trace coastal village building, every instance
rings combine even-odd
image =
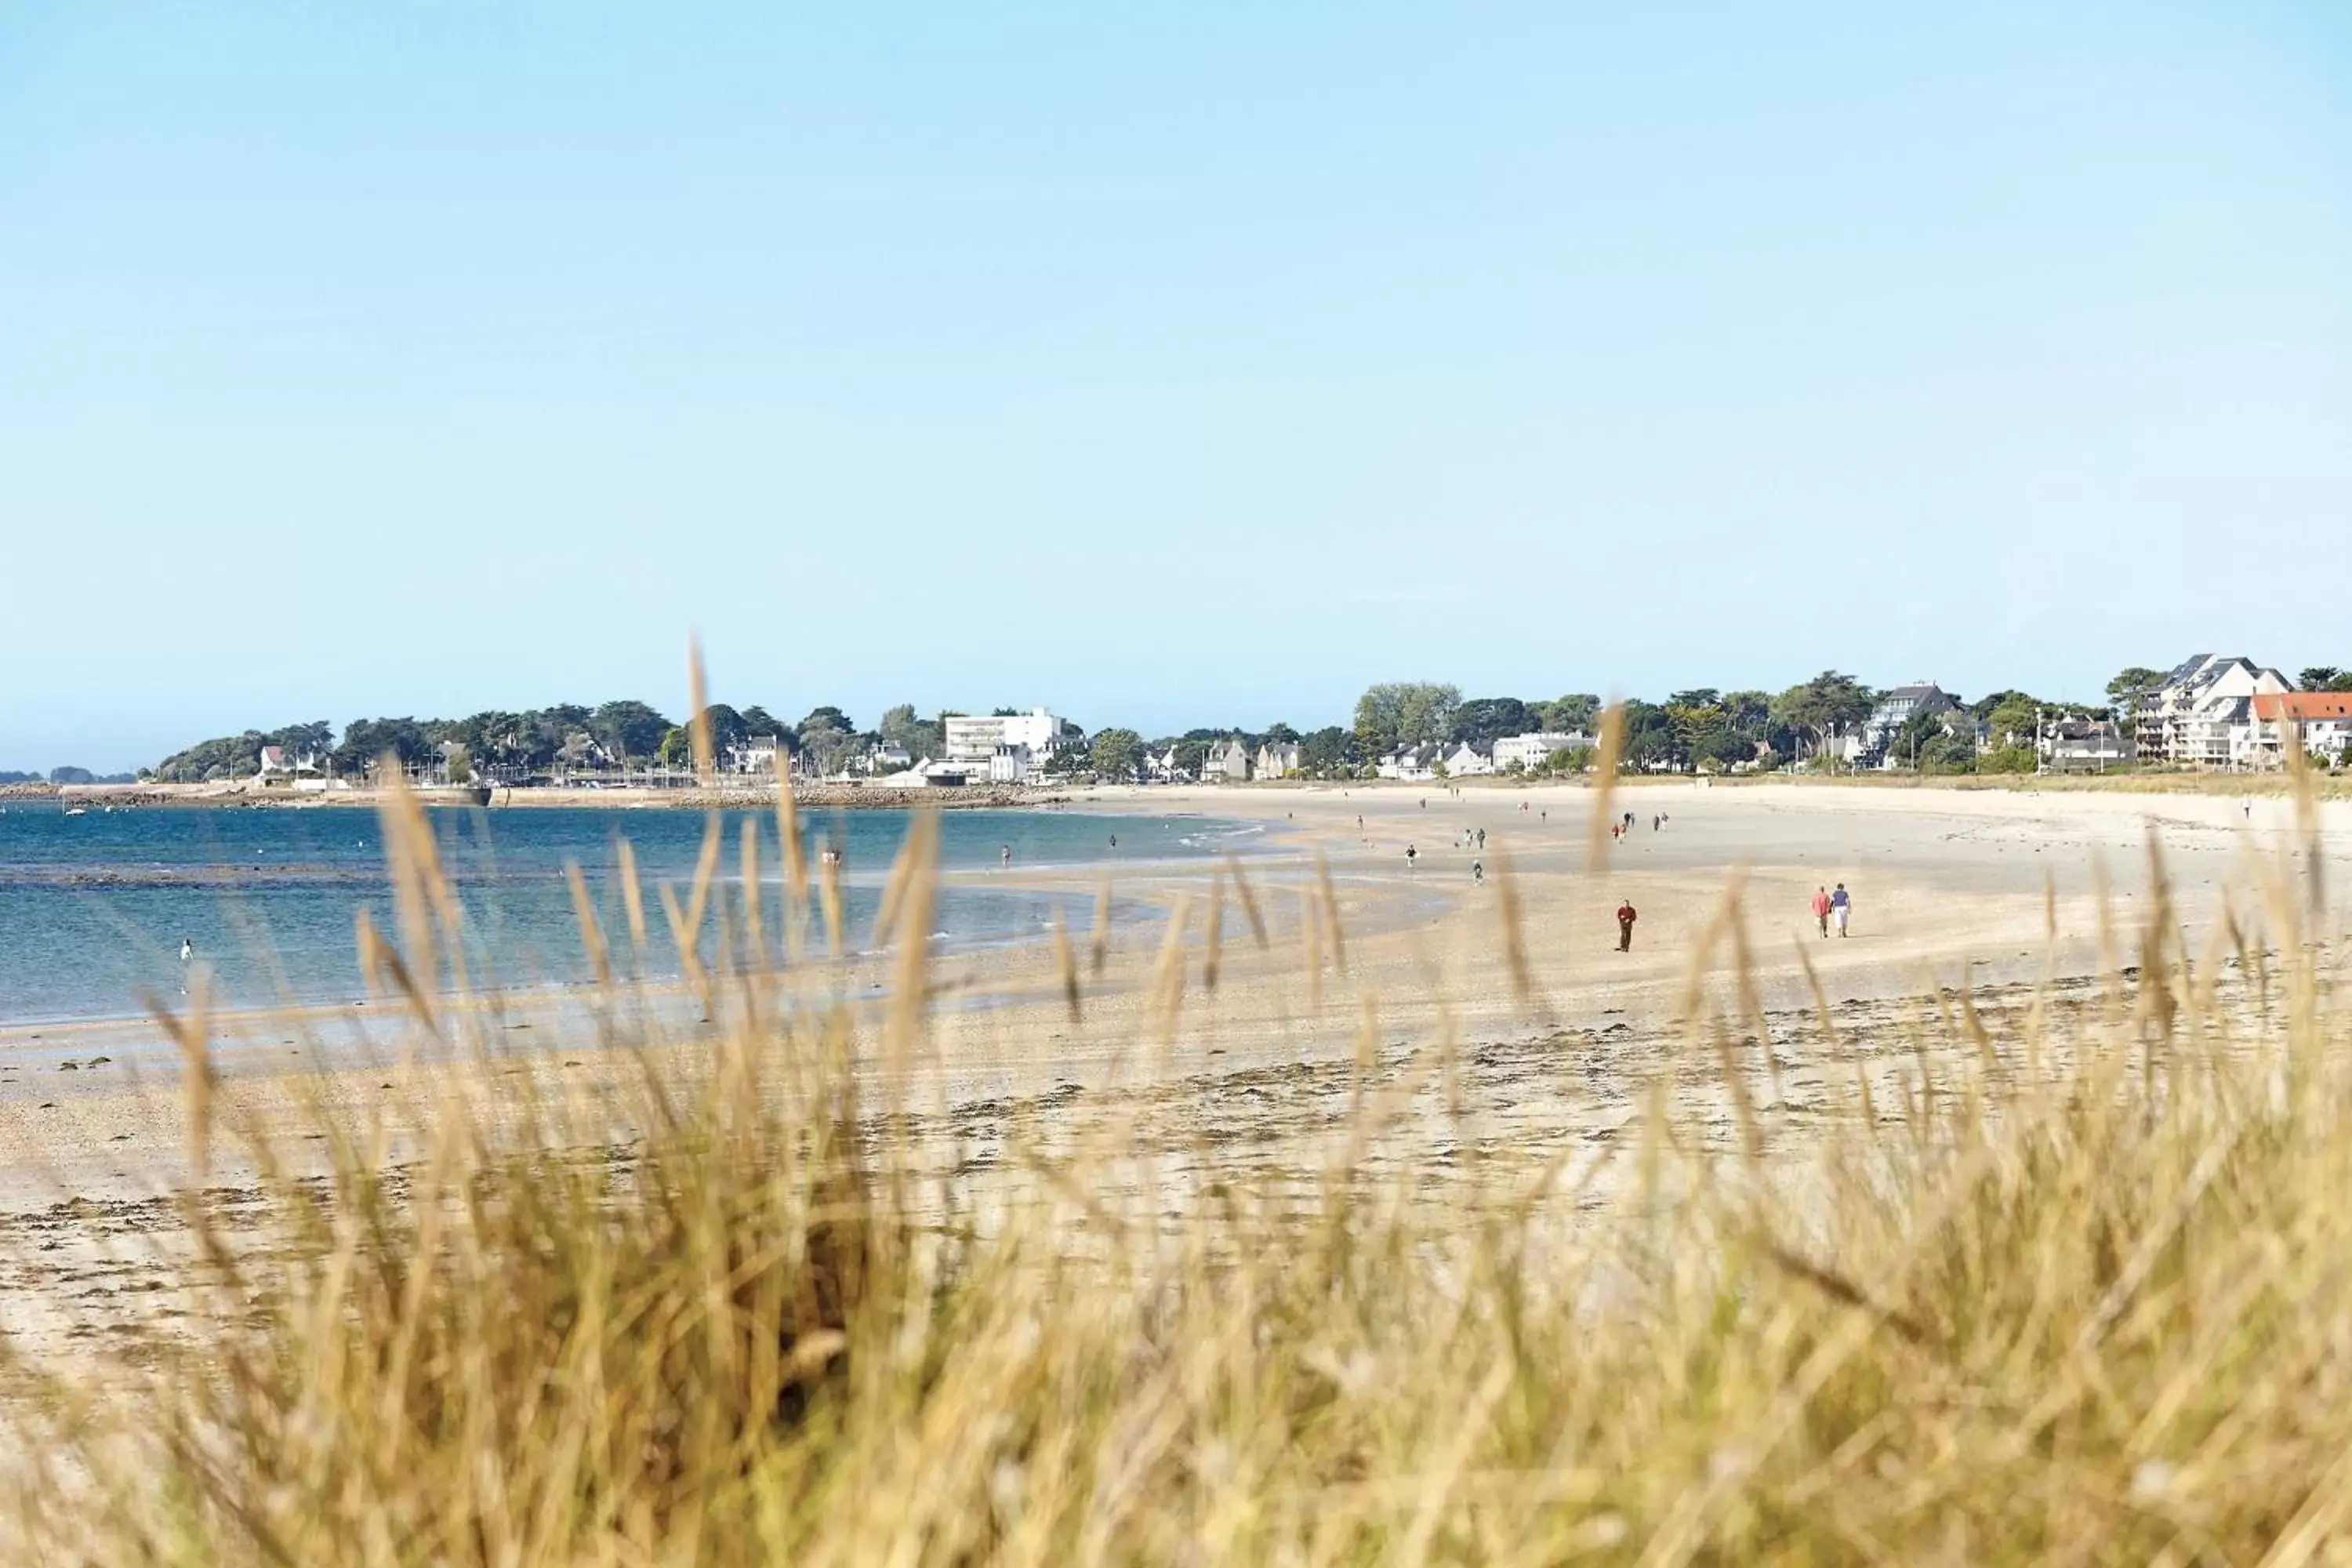
[[[1950,724],[1964,721],[1958,700],[1930,680],[1900,686],[1885,694],[1858,731],[1845,740],[1846,761],[1858,767],[1895,768],[1907,760],[1895,754],[1894,742],[1903,727],[1917,715],[1955,715]]]
[[[1026,744],[1013,743],[1000,745],[988,760],[987,777],[992,784],[1022,784],[1027,781],[1032,771],[1034,752]]]
[[[1213,744],[1204,758],[1202,768],[1202,781],[1205,783],[1245,783],[1251,776],[1251,755],[1244,742],[1237,736]]]
[[[1426,782],[1436,777],[1435,766],[1443,758],[1444,749],[1434,745],[1414,747],[1400,747],[1375,764],[1375,774],[1380,778],[1409,782]]]
[[[944,720],[944,749],[946,761],[985,763],[1002,747],[1012,745],[1026,746],[1034,757],[1041,759],[1050,754],[1059,742],[1061,722],[1051,711],[1042,708],[1023,714],[982,716],[950,715]]]
[[[780,756],[789,756],[781,736],[772,735],[751,738],[730,750],[727,761],[730,771],[740,774],[775,773]]]
[[[2243,657],[2200,654],[2168,673],[2162,685],[2144,700],[2134,718],[2137,754],[2145,762],[2185,768],[2210,769],[2251,765],[2252,698],[2290,692],[2293,684],[2275,669],[2260,667]]]
[[[1494,745],[1493,759],[1497,772],[1507,772],[1514,762],[1524,771],[1535,771],[1558,752],[1593,746],[1591,737],[1579,732],[1538,731],[1497,740]]]
[[[1295,742],[1267,742],[1259,747],[1255,764],[1255,776],[1261,779],[1285,779],[1297,776],[1301,763],[1301,748]]]
[[[2109,721],[2067,717],[2042,727],[2035,741],[2042,771],[2054,773],[2095,773],[2133,762],[2137,753],[2131,734],[2122,726]]]
[[[1162,752],[1146,754],[1146,774],[1151,781],[1160,783],[1172,783],[1181,781],[1187,776],[1181,766],[1178,748],[1171,745]]]
[[[1465,742],[1457,744],[1444,758],[1445,773],[1451,777],[1486,776],[1497,771],[1492,752],[1473,742]]]
[[[2287,758],[2287,736],[2291,731],[2299,739],[2305,756],[2315,762],[2334,766],[2352,750],[2352,692],[2283,692],[2256,694],[2248,699],[2249,719],[2242,742],[2235,749],[2242,766],[2262,769],[2284,768]]]

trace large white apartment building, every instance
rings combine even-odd
[[[1497,739],[1493,745],[1492,760],[1496,772],[1505,772],[1516,761],[1523,771],[1534,771],[1557,752],[1577,748],[1591,748],[1594,742],[1591,737],[1580,732],[1559,732],[1539,731]]]
[[[2142,703],[2135,716],[2137,755],[2144,762],[2190,768],[2224,768],[2249,765],[2244,732],[2252,722],[2252,700],[2293,691],[2293,684],[2276,669],[2260,667],[2242,657],[2203,654],[2193,657],[2168,674],[2162,685]]]
[[[944,720],[943,747],[947,761],[984,763],[997,755],[1002,747],[1024,747],[1039,763],[1055,748],[1060,735],[1060,720],[1047,710],[1040,708],[1023,714],[986,716],[950,715]]]

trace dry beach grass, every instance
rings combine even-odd
[[[787,865],[774,902],[723,889],[716,833],[694,884],[607,932],[582,910],[591,955],[665,941],[719,957],[688,968],[705,1023],[643,999],[615,965],[591,1005],[600,1045],[630,1068],[585,1086],[551,1059],[517,1073],[480,1037],[484,1014],[428,987],[462,918],[413,806],[390,808],[400,930],[362,934],[366,968],[407,1011],[396,1091],[362,1108],[320,1100],[299,1152],[284,1119],[247,1119],[213,1084],[201,1006],[170,1019],[186,1054],[187,1183],[169,1265],[187,1316],[134,1319],[103,1376],[16,1362],[6,1528],[27,1561],[107,1563],[415,1563],[2339,1561],[2352,1503],[2351,1058],[2308,790],[2295,835],[2191,952],[2159,869],[2135,909],[2112,910],[2096,977],[1944,991],[1903,1004],[1773,1003],[1754,984],[1736,872],[1696,943],[1673,1034],[1643,1050],[1560,1023],[1507,866],[1481,927],[1519,1040],[1471,1042],[1444,994],[1374,995],[1332,880],[1311,871],[1280,887],[1239,867],[1173,912],[1153,951],[1103,955],[1084,931],[1055,933],[1050,1016],[1114,1032],[1139,1066],[1128,1086],[958,1102],[942,1094],[929,836],[918,828],[890,885],[887,994],[856,985],[824,868]],[[1279,1062],[1175,1064],[1234,995],[1350,1005],[1349,1045]],[[1626,1115],[1548,1119],[1537,1104],[1606,1097]],[[250,1183],[206,1181],[233,1154]]]

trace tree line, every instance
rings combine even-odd
[[[692,765],[691,729],[642,701],[624,699],[592,707],[567,703],[517,712],[487,710],[457,720],[383,717],[353,720],[340,731],[324,720],[207,740],[168,757],[143,775],[169,782],[198,782],[254,774],[264,747],[275,745],[343,775],[362,773],[387,752],[407,766],[440,759],[453,746],[473,769],[526,774],[597,766]],[[1399,681],[1370,686],[1356,702],[1352,721],[1302,732],[1288,724],[1197,728],[1149,740],[1133,729],[1113,726],[1090,734],[1071,723],[1046,765],[1049,774],[1120,779],[1142,776],[1150,758],[1172,756],[1177,773],[1197,777],[1213,748],[1236,738],[1254,754],[1266,743],[1297,745],[1300,773],[1317,778],[1363,777],[1401,747],[1477,745],[1531,732],[1594,736],[1603,704],[1599,694],[1575,691],[1547,700],[1496,696],[1465,699],[1453,684]],[[1821,759],[1874,710],[1885,695],[1852,676],[1831,669],[1777,692],[1698,687],[1623,702],[1622,763],[1633,769],[1773,768]],[[1926,773],[2032,772],[2036,727],[2046,713],[2099,720],[2133,712],[2163,684],[2164,672],[2134,665],[2108,682],[2106,706],[2061,702],[2007,689],[1963,705],[1989,736],[1980,749],[1973,725],[1950,724],[1943,715],[1916,715],[1891,738],[1895,753]],[[887,709],[872,730],[861,730],[840,707],[824,704],[790,724],[762,708],[709,704],[703,715],[719,754],[766,737],[825,773],[883,743],[901,749],[910,760],[942,755],[947,710],[926,719],[908,702]],[[2305,690],[2336,690],[2352,683],[2352,668],[2314,665],[2299,672]],[[1581,767],[1589,755],[1574,746],[1554,754],[1555,768]],[[38,782],[39,774],[0,774],[0,782]]]

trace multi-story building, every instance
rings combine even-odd
[[[1268,742],[1260,745],[1255,764],[1255,776],[1261,779],[1284,779],[1297,776],[1301,767],[1301,749],[1296,742]]]
[[[1894,742],[1897,734],[1915,716],[1958,715],[1959,702],[1930,680],[1903,685],[1885,693],[1858,731],[1845,740],[1846,761],[1857,766],[1894,768],[1909,760],[1895,753]]]
[[[1041,759],[1055,750],[1060,736],[1060,720],[1042,707],[1023,714],[982,716],[950,715],[944,720],[943,748],[947,761],[986,763],[1002,747],[1012,745],[1026,746],[1034,756]]]
[[[2249,717],[2237,754],[2240,765],[2255,768],[2277,768],[2285,765],[2288,733],[2298,736],[2305,756],[2323,764],[2333,765],[2352,749],[2352,692],[2284,692],[2257,694],[2248,699]]]
[[[2293,684],[2276,669],[2260,667],[2241,656],[2196,655],[2168,673],[2158,689],[2143,700],[2134,717],[2136,751],[2141,761],[2185,768],[2223,768],[2248,765],[2243,731],[2253,722],[2250,704],[2253,697],[2290,692]]]
[[[1251,753],[1244,742],[1236,736],[1212,744],[1202,764],[1201,777],[1203,783],[1245,783],[1251,776]]]

